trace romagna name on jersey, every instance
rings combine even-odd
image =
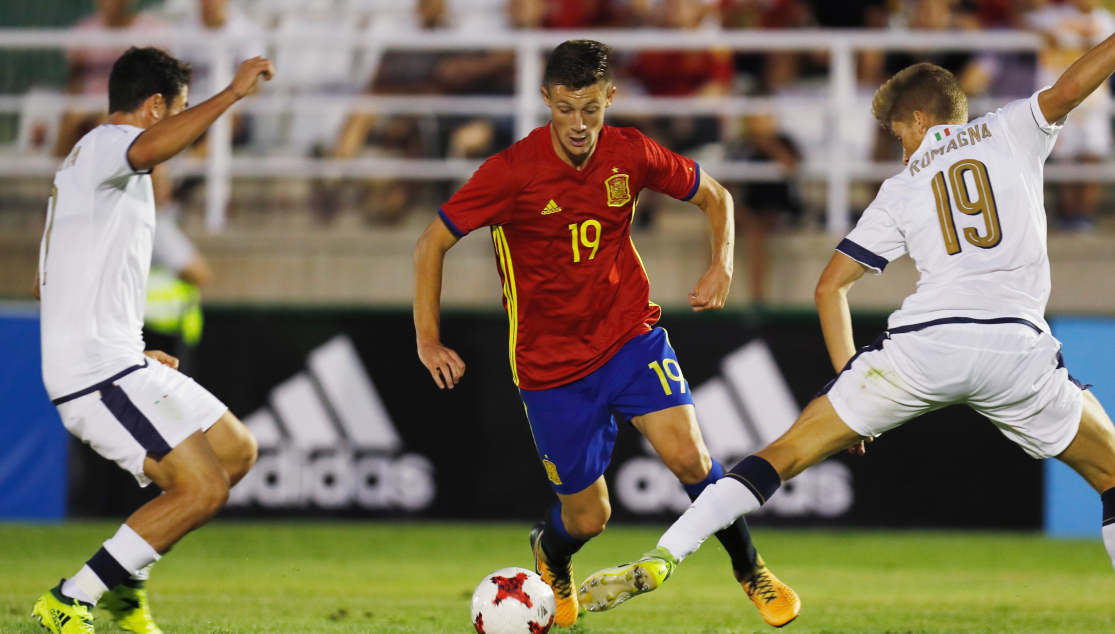
[[[960,130],[950,142],[945,147],[932,149],[924,153],[919,160],[910,160],[910,175],[920,172],[921,168],[927,168],[931,162],[939,156],[942,156],[956,149],[980,142],[992,136],[987,124],[983,122],[982,126],[978,124]],[[949,130],[945,128],[944,135],[953,136]]]

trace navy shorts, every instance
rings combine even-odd
[[[560,494],[572,494],[582,491],[599,479],[609,465],[618,430],[616,415],[627,419],[681,405],[693,404],[690,390],[664,329],[656,328],[650,332],[636,337],[624,345],[609,361],[589,375],[571,383],[551,389],[532,391],[520,390],[539,454],[554,489]]]

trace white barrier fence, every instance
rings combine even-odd
[[[833,234],[845,234],[850,224],[849,184],[858,180],[881,180],[898,172],[900,165],[866,160],[852,149],[863,137],[863,89],[856,83],[856,52],[868,50],[1002,52],[1038,50],[1040,37],[1026,32],[937,32],[846,30],[758,31],[565,31],[507,32],[372,30],[361,33],[348,31],[329,36],[264,33],[252,42],[276,54],[310,50],[348,51],[360,76],[352,78],[356,90],[372,77],[384,51],[514,50],[516,57],[515,95],[506,97],[393,97],[298,93],[299,86],[276,84],[234,106],[238,111],[256,113],[372,112],[380,114],[513,116],[515,138],[523,138],[549,116],[538,94],[546,52],[567,39],[597,39],[620,51],[729,49],[735,51],[824,51],[831,60],[827,88],[821,95],[797,97],[662,98],[620,95],[609,111],[614,114],[676,116],[703,115],[727,117],[759,113],[807,112],[801,122],[823,129],[825,144],[821,157],[806,161],[799,174],[802,178],[823,180],[827,184],[826,227]],[[206,227],[219,232],[224,226],[232,178],[395,178],[437,180],[468,178],[479,162],[457,159],[409,159],[387,158],[320,159],[303,156],[233,156],[230,117],[223,117],[210,129],[206,159],[178,159],[174,173],[204,174],[206,178]],[[65,49],[156,45],[178,50],[184,47],[204,50],[210,59],[210,82],[221,87],[231,80],[234,48],[247,44],[244,39],[193,32],[79,32],[64,30],[0,29],[0,49]],[[779,181],[787,178],[777,164],[724,160],[701,160],[702,167],[716,178],[732,181]],[[40,95],[0,96],[0,113],[23,113],[32,97],[53,109],[104,109],[104,98]],[[0,152],[0,177],[49,175],[57,168],[57,159]],[[1048,167],[1047,176],[1051,181],[1082,180],[1115,181],[1115,163]],[[983,101],[972,105],[973,116],[1001,104]]]

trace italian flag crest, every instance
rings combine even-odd
[[[935,133],[936,139],[937,141],[941,141],[943,138],[951,136],[950,130],[946,128],[943,132],[939,132]]]

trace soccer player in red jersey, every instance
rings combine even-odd
[[[662,311],[649,300],[649,281],[629,234],[640,191],[647,188],[693,203],[707,213],[712,231],[713,262],[688,298],[694,311],[723,308],[733,271],[733,206],[729,193],[692,161],[673,153],[635,130],[604,126],[604,113],[615,95],[606,45],[591,41],[568,41],[556,48],[547,64],[541,94],[552,112],[552,122],[487,161],[445,205],[418,242],[415,255],[416,294],[414,307],[419,357],[439,387],[451,389],[462,377],[466,365],[454,351],[440,343],[439,312],[444,255],[464,234],[490,226],[510,322],[509,353],[512,375],[520,391],[543,466],[560,500],[530,534],[537,569],[558,597],[556,623],[567,628],[577,621],[580,600],[589,611],[624,598],[593,595],[594,588],[575,588],[570,558],[590,539],[603,531],[611,511],[604,477],[618,429],[613,412],[617,412],[643,434],[693,499],[723,475],[723,468],[710,458],[700,433],[689,388],[664,330],[654,327]],[[736,577],[768,623],[782,626],[797,616],[801,605],[795,593],[771,574],[753,548],[746,524],[739,521],[716,535],[730,554]],[[665,579],[648,576],[641,591],[650,591]]]

